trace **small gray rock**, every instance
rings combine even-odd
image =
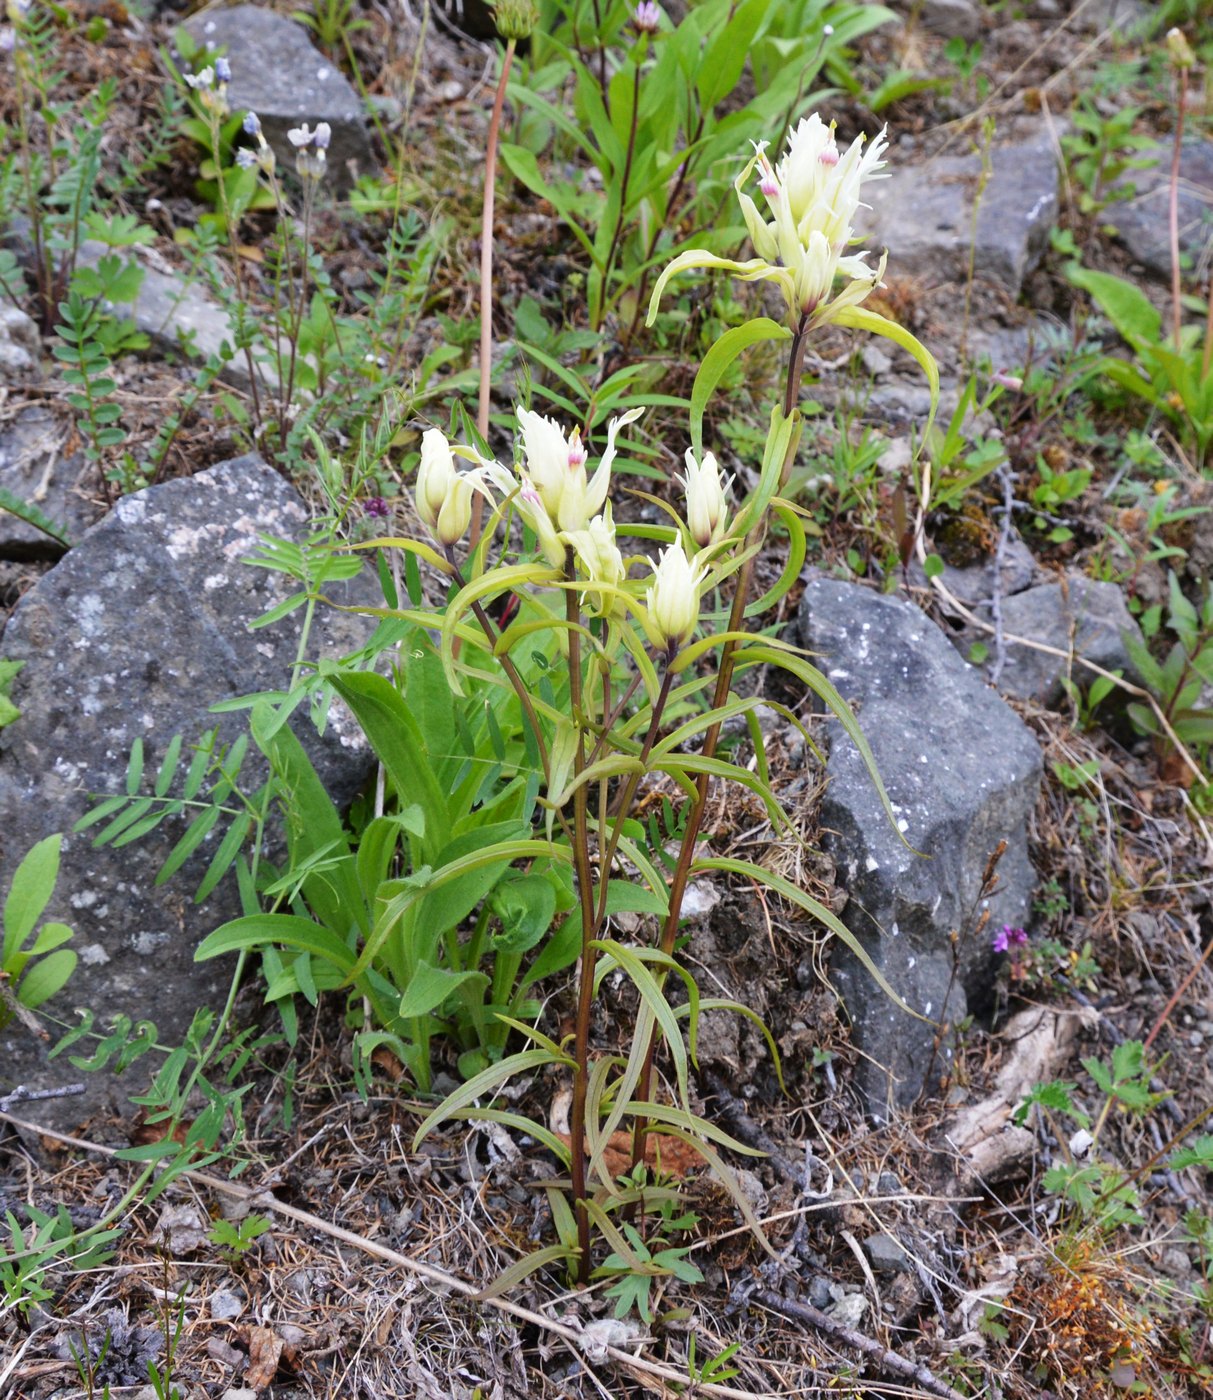
[[[287,137],[288,130],[304,123],[328,122],[332,135],[327,160],[329,176],[339,190],[350,187],[357,172],[369,173],[373,162],[363,109],[358,94],[335,63],[317,50],[303,27],[267,8],[245,4],[226,9],[208,9],[186,21],[185,28],[197,42],[226,47],[233,76],[227,94],[233,112],[256,111],[263,131],[280,164],[293,172],[296,153]]]
[[[218,1321],[231,1321],[241,1316],[246,1307],[246,1300],[236,1291],[229,1289],[217,1289],[209,1296],[209,1310],[212,1318]]]
[[[0,370],[13,375],[30,373],[38,366],[41,350],[40,341],[35,323],[27,314],[15,306],[4,304],[0,306]]]
[[[1157,278],[1167,281],[1171,274],[1169,203],[1172,144],[1157,143],[1135,154],[1135,158],[1149,162],[1145,167],[1127,172],[1119,183],[1136,191],[1129,201],[1109,205],[1103,215],[1132,256]],[[1178,194],[1178,222],[1181,253],[1199,259],[1213,232],[1213,140],[1186,140],[1181,148]]]
[[[914,1265],[903,1247],[894,1237],[886,1233],[879,1233],[868,1237],[862,1243],[862,1248],[876,1274],[892,1274],[912,1271]]]
[[[1064,653],[1059,656],[1007,641],[1006,661],[996,683],[1004,694],[1049,705],[1056,704],[1064,694],[1062,678],[1070,675],[1085,691],[1095,676],[1080,665],[1070,666],[1066,660],[1071,651],[1110,671],[1120,671],[1131,681],[1139,678],[1123,639],[1127,635],[1141,642],[1141,633],[1117,585],[1070,573],[1064,581],[1039,585],[1002,600],[1003,627],[1007,634],[1042,643]]]
[[[837,862],[840,880],[851,897],[841,917],[893,990],[924,1020],[910,1015],[878,987],[861,961],[839,941],[833,953],[832,974],[853,1023],[853,1034],[864,1054],[855,1073],[873,1115],[884,1117],[890,1100],[903,1107],[919,1096],[932,1063],[936,1075],[946,1067],[951,1051],[946,1041],[935,1056],[936,1023],[965,1015],[966,997],[978,1004],[990,995],[994,960],[989,937],[964,934],[980,911],[979,892],[987,860],[1002,839],[1009,845],[998,867],[1002,883],[990,903],[990,926],[1027,923],[1035,878],[1027,853],[1026,820],[1034,807],[1042,770],[1040,750],[1025,725],[958,655],[940,629],[910,603],[838,580],[812,579],[804,592],[800,615],[800,638],[844,697],[859,704],[859,721],[897,817],[899,831],[892,828],[861,755],[836,720],[829,724],[828,786],[821,813],[827,850]],[[954,978],[951,930],[962,930]]]
[[[889,250],[891,275],[927,278],[932,285],[949,280],[963,281],[968,270],[974,200],[978,198],[981,159],[976,155],[943,155],[914,166],[891,164],[891,176],[864,187],[872,208],[866,233],[870,244],[884,243]],[[1056,157],[1050,133],[1042,127],[1012,144],[995,147],[991,153],[992,176],[980,198],[975,237],[975,269],[977,278],[993,282],[1017,297],[1027,274],[1039,263],[1058,210],[1058,179]]]
[[[82,453],[63,456],[62,449],[67,430],[58,426],[55,416],[46,408],[30,407],[21,412],[9,425],[0,428],[0,486],[23,502],[34,506],[73,540],[81,536],[105,511],[94,491],[100,484],[98,470],[89,467]],[[16,515],[0,508],[0,558],[14,560],[58,557],[65,551],[62,544]]]

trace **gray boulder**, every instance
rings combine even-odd
[[[46,1008],[72,1024],[74,1007],[90,1007],[102,1029],[116,1013],[155,1021],[161,1044],[178,1044],[196,1009],[219,1000],[232,970],[228,959],[195,965],[192,952],[204,934],[241,911],[233,880],[225,881],[202,906],[192,903],[192,894],[218,843],[214,831],[192,865],[157,889],[154,876],[184,828],[171,820],[127,847],[93,849],[93,831],[70,834],[95,793],[121,794],[132,743],[144,739],[146,773],[154,776],[170,737],[181,731],[188,746],[217,723],[227,745],[248,728],[244,714],[211,715],[210,704],[257,691],[287,688],[299,640],[301,611],[252,632],[248,625],[296,587],[285,575],[245,563],[261,532],[299,541],[308,530],[309,516],[296,490],[254,455],[126,497],[20,600],[3,634],[0,655],[26,662],[11,691],[22,716],[0,732],[0,892],[6,891],[17,862],[36,841],[53,832],[65,833],[59,884],[47,916],[73,926],[79,966],[62,994]],[[336,708],[322,738],[302,715],[295,726],[335,801],[349,801],[365,779],[373,760],[351,718]],[[43,1049],[17,1022],[0,1030],[0,1097],[15,1084],[44,1086],[79,1077],[64,1060],[46,1062]],[[344,655],[364,643],[373,620],[320,607],[307,655]],[[87,1076],[85,1097],[31,1106],[46,1122],[71,1123],[120,1102],[120,1086],[106,1074]],[[329,593],[350,602],[375,599],[369,570],[343,590],[330,585]],[[263,781],[265,770],[249,758],[240,776],[250,792]],[[148,1077],[149,1056],[126,1074],[133,1093]]]
[[[279,163],[293,172],[296,152],[287,139],[287,131],[305,122],[312,126],[322,121],[330,124],[332,137],[328,153],[329,177],[339,189],[352,185],[351,163],[362,173],[369,173],[373,159],[360,97],[336,64],[314,48],[304,27],[268,9],[252,5],[239,5],[226,9],[209,9],[189,19],[184,26],[196,42],[224,47],[233,72],[227,95],[233,112],[255,111]]]
[[[914,1101],[930,1076],[946,1069],[952,1051],[946,1043],[933,1055],[939,1022],[954,1022],[989,996],[994,962],[991,934],[1004,923],[1026,924],[1035,878],[1027,853],[1026,821],[1036,799],[1043,766],[1037,743],[1024,724],[958,655],[940,629],[910,603],[840,581],[815,578],[805,589],[800,612],[800,636],[832,683],[853,703],[896,814],[899,831],[889,822],[861,756],[835,720],[829,726],[828,786],[821,815],[826,845],[849,897],[842,919],[898,995],[919,1015],[913,1017],[889,999],[854,954],[837,944],[831,969],[862,1051],[857,1076],[870,1110],[877,1118]],[[985,928],[977,934],[982,877],[990,855],[1004,839],[1007,844]],[[954,978],[952,932],[959,930]]]
[[[1051,647],[1051,653],[1012,641],[1006,643],[1006,658],[996,682],[1003,694],[1052,706],[1064,696],[1063,678],[1070,676],[1084,691],[1095,677],[1093,672],[1071,662],[1071,656],[1082,657],[1109,671],[1119,671],[1132,681],[1140,679],[1124,642],[1126,635],[1142,642],[1140,630],[1119,588],[1113,583],[1096,581],[1079,574],[1070,574],[1060,581],[1038,585],[1001,600],[1004,633]],[[991,657],[986,666],[992,667],[996,658]]]
[[[973,233],[973,204],[978,197],[981,161],[977,154],[941,155],[920,164],[898,164],[896,150],[889,161],[890,177],[865,186],[865,198],[873,206],[863,233],[869,246],[886,245],[895,275],[922,277],[931,285],[966,279]],[[975,235],[975,276],[1018,296],[1025,277],[1039,262],[1058,209],[1057,158],[1049,131],[1035,128],[1012,144],[995,147],[991,153],[992,176],[980,198]]]
[[[1132,187],[1134,194],[1127,202],[1111,204],[1104,212],[1104,219],[1115,228],[1117,236],[1132,256],[1157,278],[1168,281],[1171,275],[1169,197],[1172,144],[1156,143],[1139,151],[1135,158],[1149,163],[1142,168],[1129,171],[1120,183]],[[1213,140],[1188,140],[1181,146],[1178,194],[1178,227],[1181,253],[1197,260],[1208,244],[1213,228]]]
[[[0,429],[0,486],[27,505],[31,505],[74,540],[98,520],[105,510],[96,493],[100,485],[100,472],[88,466],[83,453],[63,454],[67,433],[49,410],[37,406],[22,411],[9,426]],[[15,514],[0,508],[0,559],[21,560],[58,557],[64,552],[64,545]]]

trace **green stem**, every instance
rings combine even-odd
[[[602,278],[602,305],[595,330],[601,326],[606,304],[609,300],[609,281],[615,257],[621,240],[626,214],[628,192],[634,156],[638,122],[642,49],[634,61],[634,72],[631,117],[619,198],[619,206],[611,241],[603,267]]]
[[[596,938],[605,921],[609,874],[621,835],[623,823],[627,818],[644,772],[640,771],[630,775],[622,796],[617,804],[608,842],[600,863],[600,886],[594,933]],[[639,757],[641,765],[647,765],[653,745],[656,741],[674,677],[670,665],[672,653],[666,655],[666,666],[658,696],[653,708],[648,729]]]
[[[257,373],[249,343],[245,333],[245,321],[248,305],[237,236],[222,170],[219,118],[212,111],[209,115],[212,157],[215,167],[217,188],[226,231],[233,276],[236,285],[238,314],[238,334],[249,376],[255,429],[260,430],[263,424]]]

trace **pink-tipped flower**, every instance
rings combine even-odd
[[[637,6],[633,14],[632,23],[637,32],[643,34],[653,34],[659,30],[662,17],[661,7],[653,0],[643,0]]]
[[[651,324],[664,286],[672,276],[692,267],[721,268],[747,280],[773,280],[781,289],[788,311],[788,326],[804,330],[803,319],[822,325],[863,301],[882,279],[884,258],[875,269],[868,266],[863,252],[847,252],[854,237],[853,221],[861,204],[861,184],[881,172],[886,141],[883,131],[866,146],[862,136],[840,153],[833,130],[816,112],[800,122],[790,134],[783,158],[774,167],[765,152],[765,143],[755,143],[753,156],[734,183],[756,257],[744,262],[719,256],[706,250],[691,250],[677,256],[658,279],[648,310]],[[769,211],[764,216],[744,187],[756,168]]]

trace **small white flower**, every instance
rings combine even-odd
[[[209,89],[213,86],[215,78],[214,69],[208,65],[198,73],[185,75],[185,82],[193,90],[204,90]]]
[[[327,150],[331,141],[331,126],[326,122],[319,122],[313,135],[313,145],[318,150]]]
[[[787,152],[776,168],[767,157],[764,143],[755,143],[753,156],[734,183],[756,257],[744,263],[719,257],[704,250],[692,250],[678,256],[660,276],[650,304],[649,319],[653,320],[661,291],[671,276],[693,266],[727,269],[744,280],[772,280],[779,285],[788,308],[790,325],[795,329],[806,317],[818,325],[844,309],[862,302],[883,277],[884,257],[875,270],[867,265],[865,252],[848,253],[863,181],[878,176],[887,142],[884,130],[865,149],[862,135],[840,154],[830,127],[815,113],[801,121],[789,137]],[[743,187],[756,167],[770,216],[765,218]],[[833,286],[839,276],[851,279],[836,295]]]
[[[288,130],[287,137],[291,144],[298,149],[306,148],[312,143],[313,135],[308,124],[304,123],[301,127]]]

